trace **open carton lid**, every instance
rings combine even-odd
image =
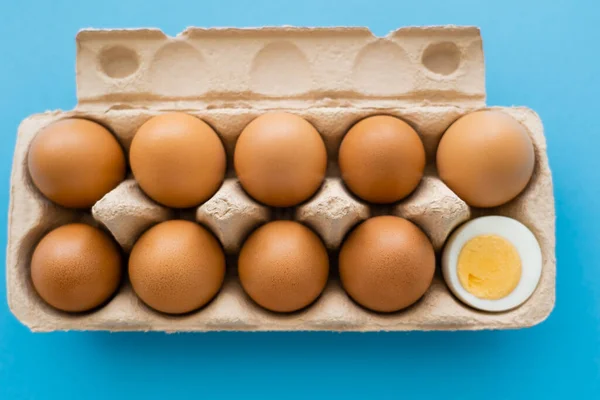
[[[189,28],[173,38],[156,29],[112,30],[82,30],[77,36],[77,65],[76,72],[78,108],[103,108],[133,106],[149,108],[305,108],[311,106],[355,106],[444,105],[485,106],[485,88],[484,61],[480,31],[474,27],[441,26],[437,27],[409,27],[396,30],[383,37],[376,37],[369,29],[344,27],[324,28],[270,27],[245,29],[231,28],[211,29]]]

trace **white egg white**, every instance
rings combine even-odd
[[[525,225],[511,218],[500,216],[487,216],[474,219],[464,224],[455,231],[446,242],[442,257],[442,271],[446,282],[451,291],[463,302],[470,306],[484,311],[499,312],[512,309],[522,304],[533,294],[541,277],[542,265],[542,256],[541,249],[537,240],[533,234]],[[482,235],[497,235],[507,240],[514,246],[520,257],[522,266],[521,278],[516,288],[509,294],[503,298],[492,300],[479,298],[466,290],[460,283],[457,271],[458,258],[461,250],[466,243],[473,238]]]

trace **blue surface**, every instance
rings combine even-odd
[[[130,334],[86,333],[31,334],[8,311],[3,273],[0,300],[0,399],[141,398],[173,398],[194,392],[199,398],[231,397],[244,398],[315,398],[319,397],[400,398],[537,398],[600,398],[600,264],[598,255],[600,210],[600,137],[595,117],[599,115],[600,7],[597,1],[504,1],[484,6],[483,1],[308,1],[177,1],[170,7],[166,2],[108,0],[84,1],[3,1],[0,8],[0,128],[2,140],[0,163],[1,209],[7,210],[10,171],[17,126],[28,115],[50,109],[71,109],[75,104],[74,64],[76,31],[84,27],[158,27],[173,35],[187,26],[334,25],[366,25],[380,36],[399,26],[434,24],[479,25],[484,38],[489,105],[526,105],[536,110],[544,121],[556,193],[558,278],[556,308],[548,320],[535,328],[520,331],[492,332],[347,334],[320,333]],[[6,211],[0,213],[0,226],[7,226]],[[2,230],[0,236],[3,253],[7,234]]]

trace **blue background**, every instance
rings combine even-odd
[[[0,176],[0,208],[7,211],[10,170],[17,126],[26,116],[50,109],[71,109],[76,104],[74,79],[75,33],[83,27],[159,27],[172,36],[188,26],[333,25],[365,25],[380,35],[404,25],[449,24],[481,26],[484,40],[488,99],[490,105],[526,105],[536,110],[544,121],[556,194],[558,279],[556,309],[546,322],[529,330],[494,332],[345,334],[323,333],[270,333],[150,334],[70,333],[32,334],[13,317],[6,304],[4,275],[0,289],[0,399],[116,398],[172,398],[192,393],[198,397],[279,398],[353,397],[372,398],[414,398],[447,396],[451,398],[556,398],[571,395],[600,399],[600,264],[599,260],[600,190],[600,137],[596,119],[599,112],[600,8],[597,1],[511,1],[493,2],[456,0],[420,1],[324,1],[320,0],[274,1],[180,1],[166,2],[109,0],[83,1],[2,1],[0,5]],[[7,225],[7,212],[0,213],[0,226]],[[3,253],[7,234],[2,230],[0,237]]]

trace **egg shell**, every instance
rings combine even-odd
[[[245,127],[237,141],[234,154],[234,164],[237,177],[245,190],[255,199],[265,204],[277,207],[288,207],[296,205],[306,200],[315,193],[323,181],[327,167],[327,153],[325,145],[317,130],[307,120],[290,113],[274,112],[261,115]]]
[[[122,260],[119,248],[109,235],[97,228],[82,223],[73,223],[56,228],[44,236],[35,248],[31,261],[31,277],[33,285],[39,295],[49,304],[57,309],[69,312],[79,312],[88,311],[102,305],[113,295],[120,283],[122,272]]]
[[[131,144],[130,155],[130,163],[135,178],[144,192],[157,202],[175,208],[185,208],[198,205],[211,197],[223,182],[226,169],[226,154],[221,140],[210,126],[198,118],[182,112],[173,112],[154,117],[143,124],[136,133]]]
[[[240,281],[245,291],[256,303],[269,310],[277,312],[290,312],[299,310],[311,304],[322,292],[327,282],[329,271],[329,261],[326,249],[319,237],[308,228],[298,222],[290,221],[273,221],[259,228],[251,234],[242,247],[238,262],[238,270]]]
[[[50,124],[38,133],[31,143],[28,154],[28,170],[34,184],[45,197],[62,206],[72,208],[89,208],[125,179],[126,165],[124,153],[116,138],[102,125],[85,119],[77,118],[66,118]]]
[[[342,179],[354,194],[367,201],[374,203],[392,203],[400,200],[409,195],[419,184],[423,175],[426,162],[425,150],[422,141],[417,133],[410,125],[398,118],[385,115],[379,115],[363,119],[353,126],[343,138],[339,152],[339,162]]]
[[[524,303],[534,292],[539,282],[542,272],[542,252],[539,244],[534,234],[523,224],[511,218],[500,216],[487,216],[474,219],[464,224],[453,233],[446,243],[442,258],[442,270],[446,283],[455,296],[468,305],[483,311],[498,312],[510,310]],[[522,270],[520,280],[515,289],[507,296],[499,299],[491,300],[479,298],[466,290],[461,284],[457,272],[457,264],[460,251],[469,240],[475,237],[486,234],[497,235],[507,240],[513,245],[520,257]]]
[[[395,312],[414,304],[428,289],[432,281],[435,268],[435,255],[432,244],[427,237],[416,225],[402,218],[393,216],[381,216],[369,219],[353,230],[342,245],[339,256],[339,267],[341,283],[346,291],[356,302],[369,309],[381,312]]]
[[[531,178],[535,164],[535,155],[532,141],[522,125],[512,117],[500,111],[484,110],[467,114],[456,121],[446,130],[439,144],[436,158],[438,171],[441,178],[455,193],[470,205],[476,207],[493,207],[501,205],[513,199],[524,190]]]
[[[181,314],[193,311],[207,304],[218,292],[222,285],[225,274],[225,256],[217,240],[208,230],[193,222],[181,220],[171,220],[156,225],[143,234],[134,245],[129,258],[129,275],[134,291],[147,305],[161,312],[172,314]]]

